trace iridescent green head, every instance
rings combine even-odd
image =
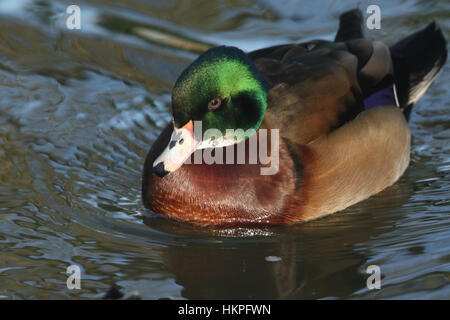
[[[226,129],[241,129],[246,130],[250,128],[258,129],[263,119],[267,104],[267,88],[265,82],[253,63],[242,50],[234,47],[221,46],[210,49],[197,58],[181,75],[175,84],[172,95],[172,108],[175,127],[181,127],[191,120],[201,120],[204,131],[211,128],[215,128],[225,134]]]
[[[179,168],[190,155],[197,149],[226,146],[244,141],[259,128],[263,120],[267,105],[267,85],[254,64],[244,52],[234,47],[221,46],[210,49],[198,57],[180,76],[176,82],[172,93],[173,131],[170,143],[154,163],[154,172],[160,176],[162,176]],[[197,123],[201,123],[201,133],[198,132]],[[216,132],[208,136],[211,131]]]

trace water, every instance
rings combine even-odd
[[[138,290],[145,299],[172,298],[283,298],[292,299],[315,298],[335,299],[350,298],[450,298],[450,144],[449,65],[416,106],[411,117],[413,140],[411,165],[398,183],[370,199],[339,213],[303,225],[258,229],[202,229],[148,216],[141,203],[140,186],[142,164],[149,147],[170,117],[169,111],[171,86],[185,66],[208,46],[222,44],[235,45],[247,50],[275,44],[316,38],[333,39],[339,13],[354,7],[358,2],[309,1],[302,4],[295,1],[153,1],[79,1],[82,12],[82,30],[67,30],[65,9],[71,1],[0,0],[0,299],[61,299],[100,298],[114,282],[126,292]],[[450,31],[450,5],[446,1],[358,1],[363,11],[369,4],[378,3],[382,11],[382,30],[367,30],[367,35],[390,43],[424,26],[435,18],[448,38]],[[68,290],[66,269],[71,263],[82,267],[81,290]],[[381,290],[369,290],[366,286],[368,265],[379,265],[382,275]]]

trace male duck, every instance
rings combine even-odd
[[[143,175],[142,196],[145,207],[166,216],[200,225],[228,225],[289,224],[309,220],[338,211],[374,195],[392,184],[403,174],[409,163],[410,145],[410,133],[407,122],[412,106],[424,93],[442,68],[447,56],[446,41],[434,22],[390,47],[378,41],[370,41],[362,37],[362,14],[358,9],[341,14],[339,31],[334,42],[317,40],[299,44],[280,45],[245,53],[237,48],[224,46],[212,48],[201,55],[181,74],[174,87],[172,98],[173,119],[154,143],[145,160]],[[251,156],[258,150],[251,147],[251,139],[256,138],[258,142],[269,140],[269,161],[260,157],[252,163]],[[240,150],[248,150],[239,163],[237,154]],[[276,168],[275,173],[263,174],[263,168]],[[198,134],[194,130],[195,123],[200,123],[202,131]],[[205,135],[209,128],[215,134]],[[278,150],[270,147],[277,144]],[[193,159],[200,153],[199,159]]]

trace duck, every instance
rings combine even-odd
[[[172,119],[151,146],[144,163],[142,177],[142,198],[145,208],[156,215],[203,227],[241,227],[287,225],[305,222],[341,211],[376,194],[392,185],[402,176],[409,164],[411,135],[408,123],[413,105],[427,90],[441,70],[447,58],[446,40],[435,22],[390,46],[380,41],[363,38],[363,15],[358,8],[340,14],[339,27],[334,41],[318,40],[273,46],[249,52],[230,46],[216,46],[202,53],[181,73],[172,90]]]

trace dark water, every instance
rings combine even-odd
[[[398,183],[370,199],[340,213],[306,224],[282,228],[208,230],[190,227],[146,215],[140,200],[140,184],[142,164],[149,147],[170,116],[168,109],[172,85],[183,68],[208,46],[222,44],[235,45],[247,50],[285,42],[334,37],[339,13],[359,5],[364,12],[369,4],[380,4],[382,17],[381,30],[367,30],[367,36],[391,43],[437,19],[447,38],[450,32],[450,4],[443,1],[304,1],[129,1],[113,0],[78,1],[82,11],[82,30],[67,30],[65,9],[72,1],[0,0],[0,299],[99,298],[114,282],[127,292],[138,290],[144,298],[287,298],[291,299],[314,298],[450,298],[450,115],[449,94],[450,70],[448,65],[426,95],[415,107],[411,120],[413,139],[411,165]],[[71,263],[82,267],[81,290],[68,290],[66,269]],[[368,265],[379,265],[382,275],[381,290],[369,290],[366,286]]]

